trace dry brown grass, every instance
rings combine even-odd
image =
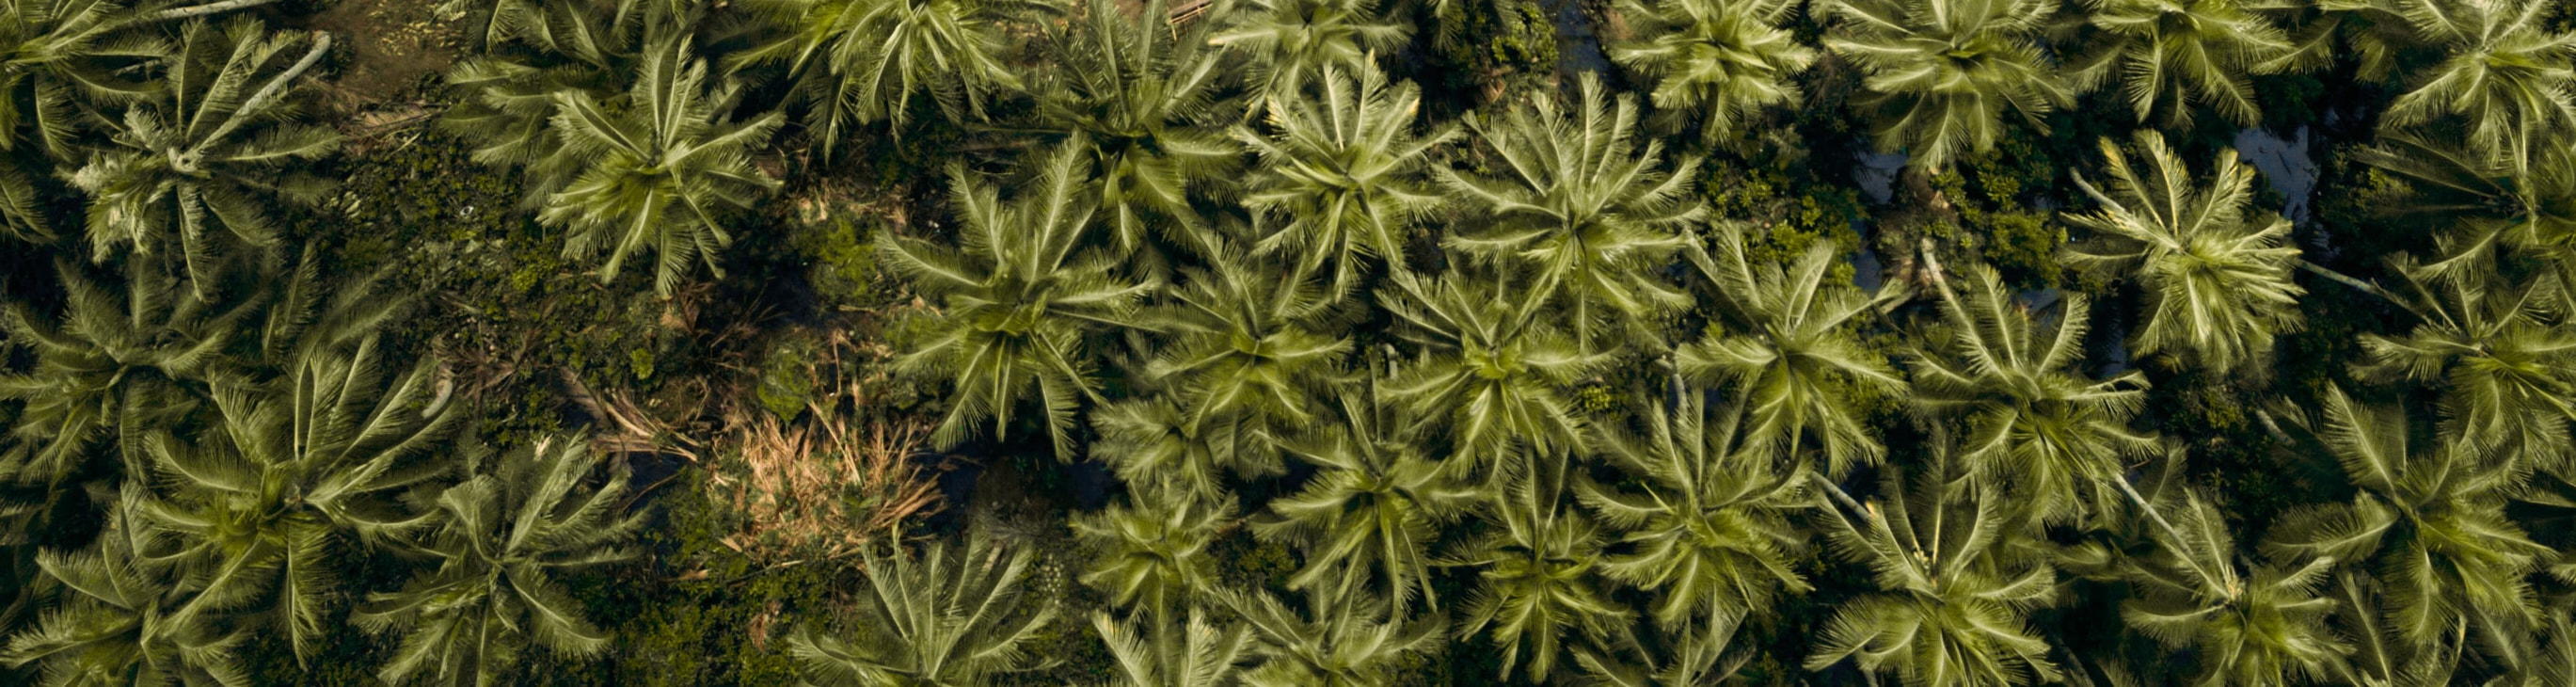
[[[908,419],[855,419],[860,384],[832,382],[845,341],[835,341],[833,354],[808,375],[820,392],[800,417],[782,420],[753,403],[738,403],[726,414],[727,436],[705,483],[711,499],[732,509],[737,529],[718,540],[724,545],[765,563],[845,557],[872,543],[899,536],[905,520],[935,511],[943,503],[932,474],[915,460],[930,430],[926,422]]]

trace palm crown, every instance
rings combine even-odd
[[[624,560],[635,553],[617,545],[641,528],[642,515],[615,512],[625,493],[625,475],[619,474],[594,489],[583,485],[597,461],[579,437],[549,437],[495,457],[486,452],[466,454],[472,477],[441,490],[436,497],[436,524],[401,539],[439,561],[436,569],[423,571],[395,592],[373,594],[352,620],[369,631],[402,633],[395,657],[378,673],[386,683],[400,685],[421,676],[447,684],[499,685],[531,642],[574,657],[595,654],[609,647],[608,636],[587,621],[559,578],[566,573]]]
[[[1613,46],[1612,54],[1622,65],[1653,81],[1652,103],[1669,114],[1696,120],[1704,141],[1715,142],[1740,133],[1767,109],[1797,104],[1805,95],[1793,77],[1813,64],[1818,54],[1780,26],[1799,6],[1786,0],[1627,0],[1622,10],[1645,24],[1634,29],[1640,38]]]
[[[1692,249],[1690,255],[1725,307],[1704,338],[1682,348],[1675,357],[1676,369],[1695,382],[1727,389],[1747,404],[1750,426],[1744,428],[1743,448],[1775,456],[1795,455],[1811,436],[1820,444],[1829,474],[1841,475],[1856,463],[1875,463],[1884,450],[1860,422],[1849,397],[1853,386],[1888,392],[1902,385],[1883,355],[1862,348],[1853,332],[1856,322],[1874,306],[1874,302],[1826,280],[1837,258],[1831,243],[1817,242],[1788,267],[1753,262],[1742,228],[1729,226],[1716,231],[1714,252]]]
[[[2080,80],[2099,80],[2117,72],[2122,95],[2141,122],[2162,110],[2167,124],[2179,128],[2189,124],[2195,104],[2211,107],[2231,123],[2248,126],[2261,120],[2253,83],[2247,75],[2277,73],[2293,66],[2298,49],[2287,34],[2258,11],[2266,8],[2232,0],[2095,0],[2084,20],[2101,35],[2093,55],[2074,67]]]
[[[798,98],[806,104],[805,127],[813,132],[825,157],[833,154],[865,124],[890,120],[898,136],[909,119],[911,105],[924,95],[952,122],[983,115],[986,101],[1022,83],[1004,64],[1009,49],[1000,30],[1015,2],[988,0],[763,0],[751,6],[782,28],[780,39],[733,57],[736,68],[761,63],[785,63]]]
[[[732,241],[719,214],[725,207],[746,207],[780,183],[752,163],[750,153],[768,140],[781,118],[774,113],[743,122],[727,121],[739,94],[739,86],[721,79],[709,85],[706,63],[692,57],[689,39],[655,43],[646,53],[629,91],[620,98],[599,99],[582,90],[558,93],[552,128],[562,137],[563,147],[552,154],[575,161],[565,166],[582,170],[552,195],[537,219],[570,230],[564,248],[567,256],[590,257],[605,251],[607,258],[598,271],[603,282],[614,279],[626,260],[649,249],[657,255],[656,290],[668,295],[695,261],[722,275],[715,255]]]
[[[1352,291],[1367,257],[1382,261],[1391,272],[1405,270],[1410,228],[1445,201],[1420,185],[1418,177],[1431,150],[1458,137],[1457,127],[1447,125],[1420,136],[1414,132],[1420,101],[1419,89],[1407,82],[1392,83],[1372,64],[1346,70],[1324,67],[1312,87],[1313,98],[1281,98],[1266,108],[1268,128],[1236,127],[1234,137],[1262,159],[1261,172],[1244,195],[1244,205],[1269,219],[1276,231],[1260,239],[1255,252],[1264,257],[1293,257],[1300,275],[1316,274],[1328,260],[1332,263],[1331,286],[1336,294]]]
[[[167,82],[159,97],[141,101],[112,120],[112,146],[94,151],[69,180],[90,197],[87,228],[94,257],[102,259],[121,247],[145,255],[175,249],[199,294],[208,294],[226,246],[267,249],[277,241],[267,199],[303,203],[315,202],[330,184],[308,171],[311,163],[336,149],[340,137],[330,129],[291,122],[296,110],[288,97],[299,78],[319,61],[332,42],[327,34],[316,34],[310,48],[296,57],[300,35],[272,35],[254,21],[242,20],[216,25],[199,20],[185,25],[168,65]]]
[[[962,252],[903,238],[885,243],[883,255],[896,268],[916,278],[924,294],[945,299],[936,336],[904,359],[903,366],[951,378],[957,394],[934,439],[951,447],[974,433],[973,423],[991,418],[996,436],[1009,429],[1017,404],[1033,395],[1041,404],[1059,459],[1073,457],[1074,412],[1084,396],[1094,393],[1083,348],[1087,332],[1116,321],[1154,285],[1126,283],[1116,277],[1114,261],[1077,252],[1091,209],[1092,181],[1079,166],[1082,144],[1078,140],[1051,154],[1034,190],[1006,205],[995,188],[971,180],[962,170],[952,172],[952,195],[965,219]]]
[[[1878,113],[1877,143],[1884,150],[1905,150],[1916,165],[1935,170],[1968,153],[1989,150],[2002,136],[2004,117],[2012,114],[2035,126],[2041,116],[2071,101],[2049,57],[2036,38],[2055,5],[2037,0],[1836,0],[1823,8],[1834,20],[1834,31],[1824,45],[1858,65]]]
[[[2297,328],[2302,320],[2296,306],[2303,291],[2288,275],[2300,252],[2286,243],[2292,223],[2271,213],[2247,217],[2255,171],[2240,164],[2235,150],[2221,150],[2214,164],[2211,185],[2201,188],[2159,135],[2151,131],[2137,135],[2145,166],[2136,168],[2111,140],[2101,142],[2111,180],[2108,194],[2077,176],[2077,184],[2101,206],[2095,212],[2069,216],[2073,223],[2098,233],[2096,241],[2068,251],[2065,259],[2077,268],[2132,272],[2148,293],[2148,313],[2134,338],[2136,355],[2166,352],[2195,359],[2215,369],[2233,370],[2263,362],[2270,352],[2275,335]]]
[[[1577,348],[1587,355],[1596,352],[1591,335],[1603,321],[1645,332],[1647,319],[1688,302],[1685,294],[1653,277],[1652,270],[1681,247],[1679,228],[1704,216],[1706,210],[1693,199],[1693,176],[1663,170],[1662,143],[1652,139],[1636,145],[1637,106],[1631,96],[1611,96],[1596,74],[1584,74],[1576,101],[1568,107],[1540,97],[1497,120],[1469,119],[1469,126],[1492,148],[1503,176],[1489,179],[1442,169],[1449,188],[1490,215],[1482,232],[1451,235],[1450,246],[1527,277],[1529,306],[1562,305],[1572,314]],[[1686,159],[1673,164],[1678,169],[1696,168],[1697,160]]]
[[[2154,442],[2127,427],[2143,403],[2144,375],[2133,370],[2106,380],[2092,380],[2071,369],[2079,360],[2089,316],[2086,298],[2069,293],[2057,307],[2054,323],[2028,311],[1990,268],[1975,268],[1974,287],[1962,295],[1941,281],[1942,302],[1948,328],[1914,356],[1918,408],[1937,417],[1960,417],[1966,429],[1959,456],[1976,479],[1994,486],[2005,486],[2040,519],[2060,522],[2097,510],[2107,493],[2098,487],[2122,470],[2122,457],[2146,452]]]

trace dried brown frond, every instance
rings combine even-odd
[[[934,511],[942,502],[934,480],[912,460],[928,433],[926,424],[877,420],[860,429],[841,415],[818,408],[806,421],[788,422],[766,414],[738,424],[728,452],[732,457],[705,482],[715,500],[734,511],[738,529],[719,540],[728,547],[764,562],[803,557],[835,558],[856,553],[864,545],[900,535],[904,520]]]

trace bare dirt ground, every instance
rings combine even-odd
[[[435,10],[436,0],[343,0],[313,18],[312,28],[330,33],[349,59],[330,88],[332,104],[345,112],[365,110],[406,89],[424,76],[442,71],[460,56],[465,39],[459,28],[460,18],[441,16]]]

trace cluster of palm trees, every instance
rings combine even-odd
[[[1718,683],[1766,650],[1738,639],[1793,604],[1829,603],[1795,664],[1922,685],[2185,680],[2208,684],[2566,684],[2576,671],[2576,572],[2537,534],[2576,493],[2576,40],[2539,0],[2358,0],[2323,3],[1983,0],[1639,0],[1618,6],[1629,34],[1609,47],[1636,95],[1593,73],[1443,122],[1382,62],[1417,40],[1451,41],[1448,18],[1506,3],[1220,0],[1205,6],[935,0],[453,0],[475,53],[449,71],[448,125],[523,180],[525,211],[606,283],[646,258],[664,296],[709,271],[799,159],[808,174],[934,129],[1000,143],[949,164],[945,221],[882,240],[881,257],[935,308],[897,368],[943,393],[935,444],[1026,449],[1106,465],[1125,487],[1107,508],[1071,516],[1083,561],[976,528],[940,541],[866,549],[846,616],[809,612],[781,643],[816,684],[973,684],[1054,664],[1030,642],[1065,630],[1097,634],[1122,685],[1381,685],[1442,656],[1491,655],[1504,678],[1628,685]],[[397,362],[383,335],[411,305],[365,279],[332,281],[279,218],[329,188],[310,166],[337,152],[334,132],[302,121],[299,95],[333,40],[248,19],[251,1],[0,0],[9,49],[0,245],[60,251],[60,311],[8,310],[0,405],[15,421],[0,444],[1,668],[59,683],[242,684],[245,645],[277,641],[308,662],[342,621],[397,640],[385,681],[500,681],[532,646],[579,657],[610,646],[556,577],[623,558],[639,518],[575,436],[490,451],[473,437],[474,412],[435,358]],[[2112,83],[2137,123],[2260,122],[2254,76],[2345,67],[2393,93],[2363,159],[2406,189],[2405,207],[2457,218],[2374,282],[2312,263],[2231,150],[2191,165],[2153,128],[2110,140],[2074,176],[2063,265],[2107,289],[2034,303],[1968,252],[1926,241],[1907,280],[1868,294],[1838,276],[1846,246],[1787,244],[1705,204],[1702,156],[1731,156],[1822,87],[1849,88],[1876,144],[1937,171]],[[2283,464],[2327,466],[2341,476],[2253,542],[2146,409],[2153,369],[2230,380]],[[2400,323],[2358,334],[2366,359],[2322,386],[2273,385],[2280,341],[2308,324],[2303,273]],[[1240,527],[1298,557],[1282,589],[1230,587],[1211,551]],[[357,590],[339,559],[365,551],[427,562],[401,587]],[[2110,652],[2047,630],[2083,614],[2118,615]],[[1108,606],[1087,618],[1062,618],[1063,583],[1096,588]],[[2140,371],[2089,354],[2119,338]],[[2119,313],[2125,337],[2091,332],[2101,314]]]

